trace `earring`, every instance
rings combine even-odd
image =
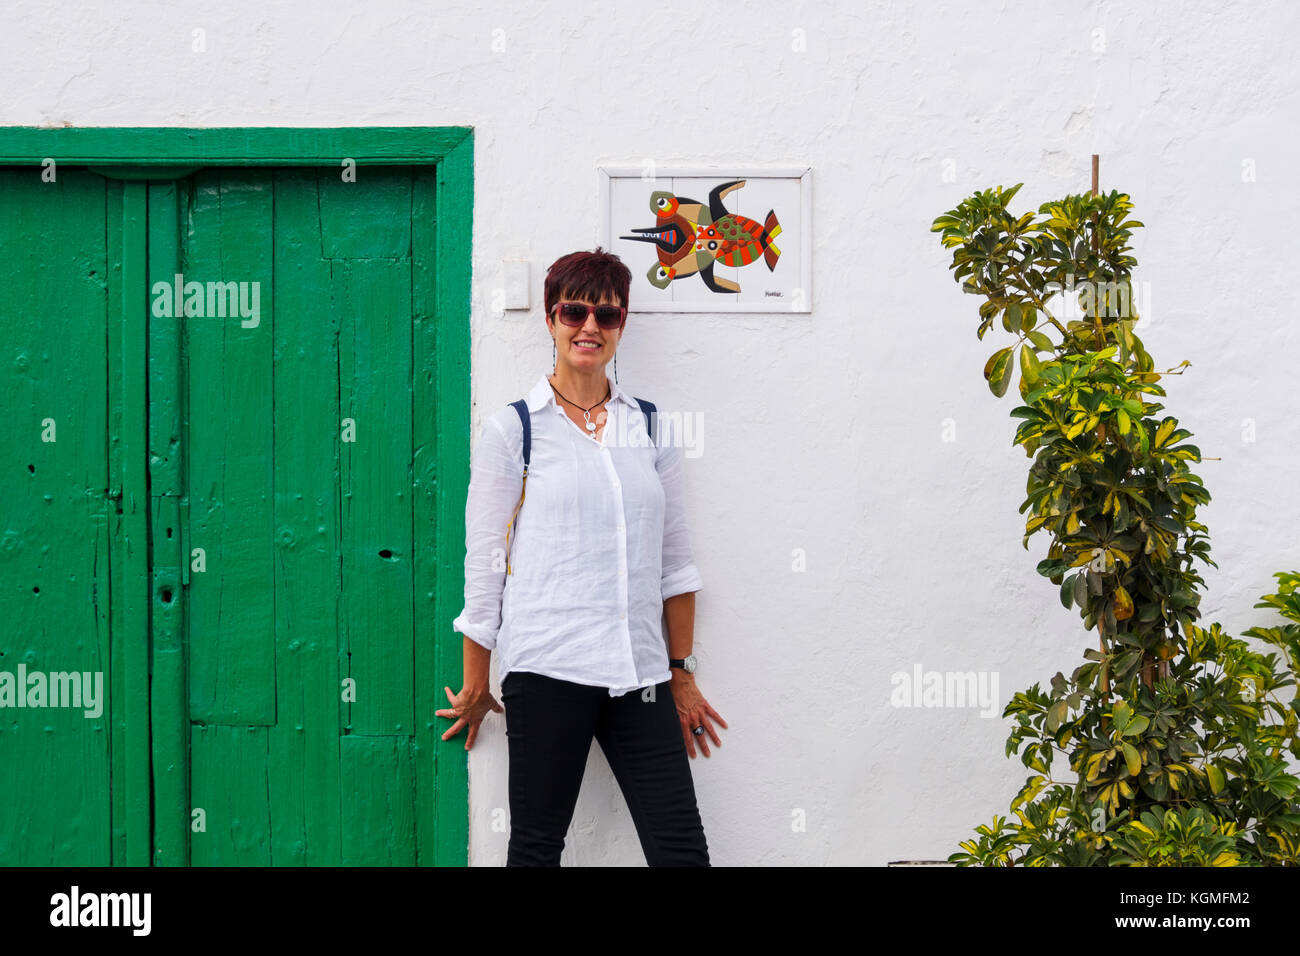
[[[614,362],[615,382],[618,383],[617,368],[617,352],[615,356]]]
[[[555,339],[553,335],[553,371],[557,370],[557,349]]]

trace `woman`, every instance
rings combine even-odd
[[[564,256],[551,265],[544,284],[546,319],[556,355],[554,372],[539,379],[526,398],[532,453],[524,476],[522,416],[508,405],[486,421],[474,450],[466,513],[465,608],[452,625],[464,638],[464,680],[460,694],[444,689],[453,706],[436,712],[456,721],[441,737],[445,741],[467,728],[466,750],[471,748],[484,715],[503,708],[489,692],[489,655],[498,648],[508,744],[511,829],[506,865],[558,866],[593,737],[598,741],[623,792],[649,865],[710,865],[687,755],[694,759],[696,741],[709,757],[707,737],[722,745],[712,721],[728,726],[696,688],[693,651],[694,593],[701,585],[686,526],[680,449],[662,436],[654,443],[639,405],[604,372],[617,350],[626,319],[630,272],[618,257],[598,249]]]

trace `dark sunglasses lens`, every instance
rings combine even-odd
[[[587,310],[584,306],[576,304],[565,304],[560,306],[559,313],[561,319],[566,325],[575,326],[579,326],[584,323],[587,314]]]
[[[610,329],[617,328],[622,320],[623,314],[621,309],[617,307],[607,306],[602,306],[595,309],[596,320],[599,326],[606,329]]]

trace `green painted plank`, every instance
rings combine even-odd
[[[453,151],[470,135],[470,127],[246,128],[68,128],[0,127],[0,163],[40,163],[48,156],[60,163],[181,164],[248,166],[326,165],[339,170],[344,159],[353,159],[358,164],[399,164],[436,162]]]
[[[356,700],[350,705],[349,724],[352,735],[414,734],[413,674],[411,454],[412,450],[411,267],[409,260],[363,259],[331,261],[334,296],[339,317],[340,420],[355,423],[355,436],[345,434],[341,444],[343,617]],[[355,201],[365,203],[364,193],[358,192]]]
[[[197,866],[270,866],[275,862],[271,852],[268,788],[268,732],[266,727],[242,727],[198,724],[193,726],[191,737],[192,795],[193,810],[200,811],[191,827],[191,863]],[[203,830],[193,832],[200,820]]]
[[[434,613],[428,629],[434,648],[434,688],[439,695],[446,684],[459,691],[463,679],[462,640],[450,627],[463,599],[465,530],[464,511],[469,481],[470,441],[470,297],[473,207],[473,138],[467,136],[437,168],[435,283],[433,321],[436,397],[432,411],[436,422],[437,481],[436,580]],[[438,740],[433,745],[436,778],[434,818],[437,822],[433,864],[438,865],[466,865],[468,853],[467,754],[458,738],[445,742]]]
[[[344,834],[342,863],[346,866],[414,866],[416,861],[414,833],[414,785],[410,739],[406,737],[367,737],[352,735],[341,738],[343,814],[347,824]]]
[[[155,283],[173,286],[175,274],[181,271],[180,234],[186,227],[182,220],[177,183],[166,182],[148,185],[148,281],[150,292],[148,359],[150,390],[149,423],[149,462],[150,490],[153,495],[179,496],[181,492],[181,414],[180,375],[181,353],[181,318],[171,313],[156,315],[163,310],[153,308]]]
[[[125,568],[125,526],[122,505],[122,468],[121,447],[123,403],[117,384],[121,379],[122,318],[124,314],[123,263],[123,188],[120,182],[107,181],[105,203],[107,245],[106,296],[108,331],[103,348],[107,368],[108,439],[105,513],[108,523],[109,544],[107,574],[109,614],[109,631],[101,642],[107,644],[105,684],[110,702],[127,700],[126,672],[121,663],[125,658],[123,596],[126,591]],[[128,865],[126,789],[119,785],[110,788],[111,828],[111,862],[115,865]],[[125,707],[111,707],[109,739],[111,780],[126,780],[127,727]]]
[[[179,503],[181,491],[181,318],[171,314],[159,315],[151,308],[149,322],[149,467],[152,514],[152,596],[151,652],[152,676],[150,703],[154,798],[154,865],[181,866],[188,862],[189,816],[188,722],[184,649],[184,602],[181,584],[182,540]],[[148,186],[148,269],[150,289],[156,280],[169,283],[181,267],[179,241],[181,226],[177,184],[167,181]]]
[[[152,640],[152,675],[150,700],[152,760],[152,781],[154,790],[153,863],[160,866],[182,866],[188,863],[189,786],[188,717],[186,711],[183,602],[179,565],[179,499],[174,496],[152,496],[151,524],[154,531],[154,558],[172,563],[153,565]],[[172,530],[171,540],[165,532]]]
[[[322,173],[319,182],[321,237],[323,256],[331,259],[354,258],[407,258],[410,254],[412,204],[410,168],[378,168],[358,169],[355,181],[345,181],[341,175]]]
[[[98,673],[100,715],[88,718],[85,706],[69,707],[12,708],[10,699],[0,717],[0,865],[106,865],[111,859],[107,688],[108,578],[106,368],[102,352],[107,331],[105,181],[70,169],[49,184],[29,171],[0,170],[0,301],[4,301],[5,360],[0,398],[0,418],[8,424],[7,442],[0,443],[0,616],[0,671],[25,679],[26,674],[77,673],[78,693],[86,673],[93,691]]]
[[[436,561],[438,458],[437,386],[435,353],[436,335],[434,286],[436,255],[436,168],[416,168],[412,183],[412,301],[414,378],[413,383],[413,521],[416,528],[413,595],[416,731],[412,746],[416,775],[416,834],[419,865],[433,865],[439,828],[435,815],[436,762],[439,730],[434,712],[446,698],[437,678],[435,654],[437,566]]]
[[[123,185],[123,262],[120,381],[116,385],[122,400],[121,458],[123,473],[123,654],[113,662],[125,670],[125,766],[127,863],[134,866],[148,866],[151,854],[148,648],[150,603],[147,462],[147,353],[146,241],[147,217],[145,184],[129,183]]]
[[[439,377],[449,370],[439,365],[436,286],[438,254],[437,211],[438,170],[424,167],[414,173],[412,225],[414,353],[416,373],[414,383],[414,522],[417,533],[414,598],[416,629],[415,658],[417,731],[414,744],[417,778],[417,835],[420,865],[430,866],[439,861],[464,865],[467,853],[466,762],[463,748],[438,749],[446,724],[433,712],[448,705],[443,686],[461,689],[460,657],[455,655],[455,674],[446,673],[449,645],[454,636],[439,614],[439,589],[446,586],[446,576],[438,561],[438,544],[444,521],[452,521],[464,529],[463,504],[453,515],[442,514],[438,483],[445,467],[439,459],[442,433],[449,423],[442,419],[444,409],[455,406],[454,393],[468,394],[468,381],[448,381]],[[439,817],[437,796],[440,790],[446,794]]]
[[[190,643],[190,716],[196,721],[234,725],[272,725],[275,721],[275,649],[273,595],[273,565],[272,264],[272,188],[264,174],[236,170],[196,174],[183,249],[184,282],[238,283],[250,312],[255,302],[261,310],[255,326],[246,327],[227,300],[226,315],[186,316],[183,324],[188,360],[187,486],[190,508],[190,548],[203,548],[207,568],[201,573],[191,570],[187,609]],[[220,297],[214,295],[210,310],[205,296],[204,311],[216,313]]]
[[[341,590],[339,559],[338,423],[334,414],[322,414],[322,409],[338,409],[338,315],[320,303],[330,295],[330,264],[322,259],[316,171],[279,169],[275,173],[274,299],[276,303],[274,388],[276,421],[274,461],[277,724],[269,732],[271,758],[269,780],[272,825],[272,855],[277,865],[338,865],[343,854],[340,785],[340,683],[347,670],[340,646],[337,596]]]

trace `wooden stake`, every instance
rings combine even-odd
[[[1143,685],[1148,688],[1152,687],[1153,669],[1153,660],[1144,653],[1140,671],[1140,679]],[[1091,194],[1095,197],[1099,195],[1099,154],[1091,154]],[[1109,693],[1108,663],[1104,662],[1102,672],[1103,691]],[[1105,345],[1104,336],[1098,315],[1094,315],[1095,326],[1101,347]],[[1094,215],[1094,228],[1092,243],[1094,251],[1099,248],[1099,233],[1097,229],[1098,216]],[[1101,622],[1099,622],[1100,649],[1103,655],[1107,653]],[[1104,731],[1108,723],[1103,717],[1102,726]]]
[[[1094,198],[1099,195],[1099,154],[1092,154],[1091,161],[1091,194]],[[1095,214],[1093,218],[1094,230],[1092,241],[1092,247],[1095,252],[1099,247],[1099,236],[1096,229],[1097,219]]]
[[[1101,670],[1101,681],[1103,694],[1108,696],[1110,687],[1109,678],[1109,661],[1107,657],[1107,649],[1104,634],[1104,621],[1098,620],[1099,648],[1102,655]],[[1091,154],[1091,193],[1095,198],[1099,193],[1099,154]],[[1104,334],[1101,329],[1098,316],[1094,313],[1094,323],[1099,341],[1098,349],[1104,346]],[[1093,218],[1094,228],[1092,240],[1092,246],[1095,252],[1099,247],[1099,235],[1096,228],[1097,218],[1095,214]],[[1108,728],[1108,720],[1103,716],[1101,723],[1103,734]],[[1094,296],[1094,308],[1097,300]]]
[[[1104,349],[1106,344],[1104,332],[1100,320],[1100,305],[1098,297],[1095,293],[1092,299],[1094,311],[1093,320],[1097,350]],[[1091,193],[1094,198],[1099,195],[1099,154],[1092,154],[1092,175]],[[1094,214],[1092,218],[1093,230],[1091,246],[1094,252],[1099,251],[1098,215]]]

